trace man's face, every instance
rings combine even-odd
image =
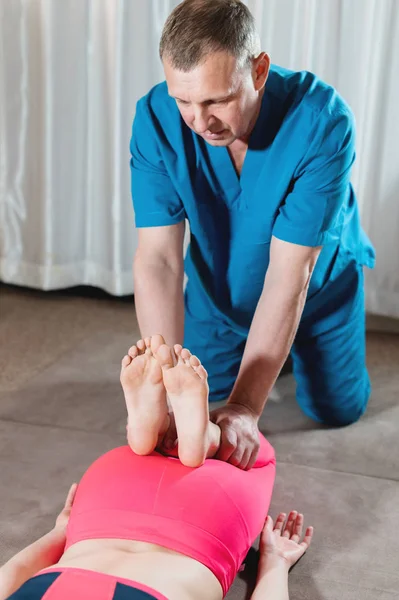
[[[174,69],[166,59],[163,62],[169,95],[175,98],[182,118],[189,127],[213,146],[228,146],[237,139],[247,139],[258,105],[259,92],[250,65],[238,69],[236,59],[227,53],[223,52],[210,54],[206,61],[187,73]]]

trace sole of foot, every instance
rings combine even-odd
[[[174,346],[173,350],[165,344],[158,348],[157,357],[163,372],[163,380],[175,418],[178,441],[178,455],[183,464],[190,467],[199,467],[207,457],[215,454],[220,442],[220,429],[209,421],[209,409],[208,402],[209,390],[206,371],[197,357],[192,355],[189,350],[185,349],[178,345]]]
[[[165,343],[162,335],[155,335],[139,341],[131,347],[122,360],[120,378],[125,397],[128,415],[128,422],[127,429],[129,445],[136,454],[143,455],[151,453],[155,448],[159,439],[168,428],[169,421],[165,387],[163,381],[163,373],[160,365],[155,356],[158,350]]]

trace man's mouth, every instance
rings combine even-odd
[[[224,129],[222,129],[218,131],[206,131],[204,135],[207,138],[212,139],[216,139],[224,136],[222,135],[227,131]]]

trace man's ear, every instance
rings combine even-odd
[[[254,59],[253,71],[254,77],[254,84],[256,91],[260,91],[264,86],[266,82],[269,73],[270,65],[270,57],[267,53],[263,52]]]

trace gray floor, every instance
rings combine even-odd
[[[125,410],[118,378],[120,358],[138,333],[132,301],[78,296],[64,293],[43,293],[1,286],[0,294],[0,563],[50,528],[70,483],[78,479],[92,460],[109,449],[124,442]],[[269,402],[260,427],[277,450],[278,469],[271,513],[294,508],[304,512],[307,522],[315,525],[315,539],[311,549],[290,574],[291,598],[297,600],[399,600],[399,435],[399,336],[386,331],[368,333],[368,363],[373,384],[373,393],[368,412],[359,423],[347,428],[334,430],[319,427],[302,415],[295,402],[294,383],[291,374],[280,378],[277,387],[279,399]],[[246,598],[246,581],[239,578],[227,598],[237,600]]]

